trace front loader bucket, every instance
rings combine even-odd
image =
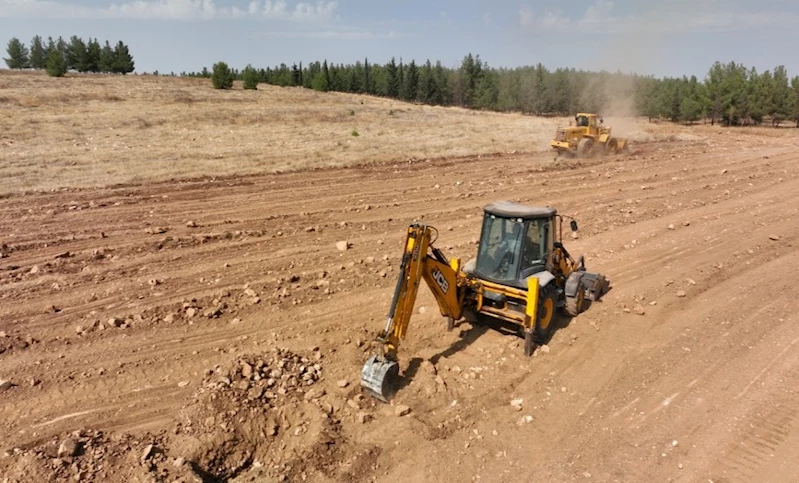
[[[599,300],[609,289],[609,283],[603,274],[599,274],[587,272],[581,278],[585,288],[585,297],[590,300],[593,301]]]
[[[388,402],[395,392],[399,376],[399,366],[397,362],[392,361],[372,355],[363,366],[361,377],[361,387],[374,397],[384,402]]]

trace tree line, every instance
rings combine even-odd
[[[102,46],[96,38],[85,40],[73,35],[67,43],[60,37],[56,40],[49,36],[46,44],[41,37],[36,34],[31,41],[29,48],[17,38],[12,38],[9,42],[7,48],[8,57],[4,59],[9,69],[45,69],[49,75],[58,77],[62,76],[69,70],[84,72],[127,74],[134,71],[134,61],[127,45],[120,40],[113,48],[107,39]]]
[[[243,71],[225,68],[230,81],[248,76],[256,82],[280,86],[299,86],[315,90],[367,94],[426,104],[491,110],[520,112],[543,116],[552,115],[569,115],[581,111],[643,116],[686,123],[701,121],[729,125],[757,125],[768,122],[776,126],[785,121],[795,121],[799,128],[799,76],[789,77],[784,65],[762,72],[735,62],[713,64],[702,81],[693,76],[659,78],[618,72],[593,72],[568,68],[549,69],[541,64],[514,68],[494,68],[470,52],[456,69],[428,60],[422,64],[398,62],[393,58],[385,64],[370,63],[368,59],[345,65],[318,61],[305,65],[301,63],[256,69],[249,66]],[[181,73],[185,76],[212,78],[214,73],[205,68],[201,72]]]

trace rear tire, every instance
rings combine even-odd
[[[538,342],[545,342],[550,339],[554,329],[555,315],[555,310],[556,306],[554,293],[551,289],[546,288],[541,291],[539,303],[538,312],[534,328],[534,333]]]
[[[605,153],[608,154],[615,154],[619,151],[618,148],[618,143],[617,139],[613,138],[612,138],[610,139],[609,139],[606,145]]]
[[[582,311],[585,297],[585,290],[583,282],[579,281],[577,286],[577,290],[575,296],[565,298],[565,305],[563,309],[565,314],[571,317],[576,317]]]

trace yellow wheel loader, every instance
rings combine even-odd
[[[571,156],[589,157],[599,154],[614,154],[628,151],[628,140],[624,138],[612,137],[611,128],[603,125],[603,119],[598,114],[578,113],[575,117],[575,126],[557,128],[555,137],[550,143],[551,147],[557,151],[558,155],[563,154]]]
[[[385,402],[394,394],[399,377],[398,348],[407,331],[420,284],[424,280],[436,298],[441,314],[447,319],[447,330],[452,330],[456,321],[462,318],[475,323],[479,314],[515,324],[524,335],[524,350],[527,357],[531,355],[539,343],[548,341],[553,330],[556,308],[572,318],[580,313],[585,299],[598,300],[610,287],[604,275],[586,272],[583,256],[573,259],[562,243],[564,217],[551,208],[532,207],[501,200],[485,206],[481,235],[476,258],[462,266],[460,259],[448,259],[434,244],[439,232],[434,227],[423,224],[412,224],[408,229],[399,274],[384,330],[375,338],[380,351],[371,356],[362,368],[361,385],[368,393]],[[571,231],[577,231],[576,221],[571,219]]]

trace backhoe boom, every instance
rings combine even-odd
[[[437,300],[441,314],[453,320],[459,319],[462,315],[462,306],[465,294],[466,283],[459,273],[460,261],[456,259],[449,261],[440,250],[432,246],[432,234],[438,231],[434,228],[423,224],[414,224],[409,227],[399,273],[387,319],[385,329],[377,336],[377,341],[380,345],[380,354],[372,356],[363,367],[361,384],[377,398],[387,401],[393,391],[391,380],[396,378],[399,371],[397,353],[400,340],[405,338],[421,281],[425,281]]]

